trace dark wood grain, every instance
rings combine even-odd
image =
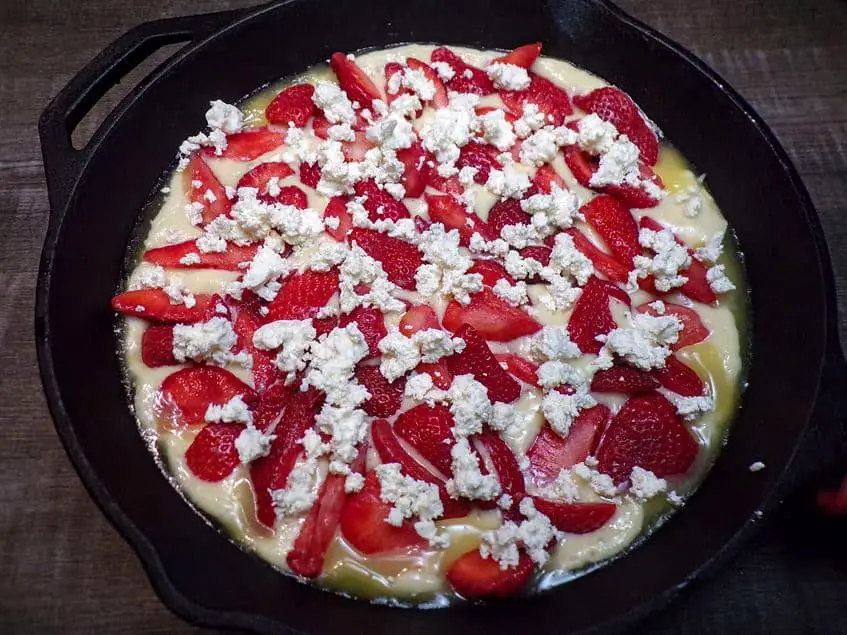
[[[33,291],[48,209],[36,130],[37,117],[48,101],[84,63],[122,32],[141,22],[161,17],[248,6],[252,2],[168,0],[92,0],[75,4],[58,0],[6,0],[0,3],[0,276],[0,424],[4,433],[0,448],[0,633],[199,633],[175,617],[157,600],[135,556],[90,501],[59,444],[40,391],[32,332]],[[715,68],[754,105],[776,132],[799,169],[822,218],[833,257],[842,314],[847,298],[847,18],[847,5],[841,1],[681,0],[621,1],[620,6],[694,51]],[[649,623],[645,632],[656,633],[828,633],[847,632],[846,597],[843,538],[825,521],[798,522],[789,510],[771,519],[765,532],[716,578],[702,585]],[[97,109],[102,114],[116,102],[113,95]],[[841,335],[847,334],[847,322],[841,320]]]

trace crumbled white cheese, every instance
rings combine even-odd
[[[401,465],[397,463],[383,463],[374,469],[380,484],[380,497],[383,502],[391,504],[392,508],[384,522],[397,527],[402,525],[404,520],[417,517],[423,520],[434,520],[443,515],[444,511],[438,487],[434,484],[412,478],[401,473]]]
[[[205,421],[211,423],[239,423],[252,424],[253,419],[252,414],[243,399],[243,395],[240,394],[233,397],[228,401],[221,405],[213,404],[209,405],[204,416]]]
[[[492,289],[494,293],[512,306],[516,307],[525,304],[529,302],[526,283],[522,281],[518,281],[515,285],[511,285],[506,279],[501,278],[497,281]]]
[[[663,394],[676,406],[678,414],[688,421],[693,420],[706,413],[713,411],[715,407],[715,403],[714,399],[711,395],[707,395],[688,397],[678,395],[669,391],[663,391]]]
[[[441,176],[448,177],[456,173],[455,162],[459,157],[460,149],[470,141],[473,134],[479,127],[478,119],[474,110],[479,100],[478,95],[450,92],[449,97],[449,102],[447,107],[436,110],[435,115],[422,129],[420,133],[424,148],[433,154],[440,165],[438,171]]]
[[[389,281],[381,263],[367,255],[358,245],[354,244],[339,269],[340,309],[347,314],[359,306],[373,306],[384,312],[405,310],[405,305],[393,295],[399,290],[396,285]],[[363,294],[357,293],[357,287],[362,284],[367,286],[369,290]]]
[[[251,426],[247,426],[239,435],[235,440],[234,444],[242,464],[247,464],[259,458],[266,456],[270,453],[271,443],[276,437],[276,435],[264,433]]]
[[[582,388],[570,395],[566,395],[554,390],[546,393],[542,400],[542,412],[554,431],[563,437],[567,437],[574,421],[583,409],[591,408],[597,404],[596,400]]]
[[[485,185],[488,190],[502,199],[511,198],[520,199],[526,191],[530,188],[531,184],[528,174],[512,165],[505,165],[502,170],[491,169]]]
[[[554,500],[561,500],[567,502],[573,502],[579,499],[580,495],[579,488],[570,469],[561,469],[555,480],[543,487],[539,489],[539,495],[545,499]]]
[[[559,537],[549,518],[537,510],[531,497],[526,497],[520,502],[519,509],[526,519],[519,524],[509,520],[497,529],[483,532],[480,553],[483,558],[491,558],[497,561],[502,571],[518,566],[521,548],[525,549],[534,562],[539,566],[544,566],[549,559],[547,548],[551,541]]]
[[[601,155],[609,152],[618,136],[618,132],[614,125],[601,119],[598,115],[593,113],[585,116],[578,120],[577,126],[578,130],[577,143],[584,150],[590,154],[595,155]]]
[[[732,281],[726,276],[725,269],[725,265],[715,265],[708,269],[706,273],[706,278],[712,291],[717,294],[724,294],[737,288]]]
[[[519,138],[526,138],[534,131],[544,127],[546,123],[545,115],[540,110],[537,105],[531,102],[525,102],[523,105],[523,110],[520,118],[515,121],[514,126],[515,132]]]
[[[178,324],[173,327],[173,354],[176,360],[182,363],[191,360],[196,362],[207,361],[223,366],[233,361],[233,356],[230,352],[237,342],[237,336],[230,323],[226,318],[216,316],[207,321],[188,325]]]
[[[531,349],[536,356],[543,360],[562,360],[579,358],[582,354],[577,345],[571,340],[566,327],[562,326],[558,326],[546,325],[532,338]]]
[[[618,494],[618,490],[611,477],[607,474],[602,473],[587,465],[588,461],[575,464],[571,469],[571,473],[585,482],[599,495],[608,498],[613,498]]]
[[[566,362],[560,361],[547,361],[540,365],[537,371],[538,383],[543,388],[553,388],[562,385],[570,385],[576,387],[584,385],[586,380],[582,373],[574,366]]]
[[[200,254],[195,252],[189,252],[179,259],[180,264],[187,266],[191,266],[193,265],[200,264],[201,260]]]
[[[210,107],[205,116],[208,126],[212,129],[218,129],[227,134],[234,134],[239,132],[243,129],[244,115],[237,107],[226,103],[220,100],[215,100],[210,102]]]
[[[479,456],[472,450],[467,438],[458,438],[451,449],[453,477],[446,484],[448,493],[453,497],[462,497],[472,500],[494,500],[501,494],[501,487],[495,474],[484,474],[480,471]]]
[[[339,85],[331,82],[320,81],[316,84],[312,100],[323,111],[326,118],[331,124],[336,124],[343,123],[354,124],[356,116],[352,104],[345,92],[341,89]]]
[[[272,249],[263,245],[257,251],[255,256],[248,266],[239,284],[239,288],[251,290],[262,299],[270,301],[275,298],[281,286],[278,279],[290,272],[290,267],[283,258]]]
[[[695,249],[695,257],[698,261],[708,263],[714,263],[719,259],[722,253],[725,230],[721,230],[712,235],[702,247]]]
[[[454,377],[448,392],[451,401],[450,410],[454,420],[453,434],[457,437],[465,437],[481,433],[484,425],[490,418],[493,407],[489,401],[487,387],[475,380],[472,375],[467,374]]]
[[[277,367],[287,374],[287,382],[291,382],[298,371],[304,370],[308,361],[307,354],[315,339],[316,333],[311,320],[281,320],[271,322],[260,327],[253,333],[253,345],[259,350],[270,350],[281,349],[275,360]]]
[[[443,82],[447,82],[451,80],[455,76],[455,72],[451,66],[445,62],[431,62],[430,65],[437,73],[439,77]]]
[[[633,327],[629,328],[616,328],[605,337],[604,351],[616,354],[632,365],[640,369],[645,370],[664,367],[666,358],[671,354],[670,345],[678,341],[682,325],[679,319],[674,315],[660,316],[654,316],[644,313],[632,314]]]
[[[629,492],[634,496],[641,500],[646,500],[655,496],[667,490],[667,480],[657,477],[652,471],[644,469],[639,466],[634,466],[630,475],[630,488]]]
[[[460,236],[456,229],[446,232],[442,224],[434,223],[420,235],[419,248],[426,263],[418,268],[415,276],[418,293],[427,298],[436,293],[451,295],[460,303],[467,305],[470,301],[470,293],[482,291],[482,275],[466,273],[473,263],[470,257],[460,251]]]
[[[757,461],[750,464],[749,468],[748,468],[750,472],[757,472],[762,470],[765,469],[766,465],[762,462],[761,461]]]
[[[526,69],[517,65],[506,63],[496,62],[489,65],[486,69],[486,73],[494,84],[496,88],[504,90],[524,90],[530,86],[530,79]]]
[[[516,137],[512,125],[505,117],[505,112],[501,109],[496,109],[479,116],[479,122],[481,129],[481,135],[484,140],[498,149],[504,151],[510,148],[516,142]]]
[[[683,286],[688,280],[687,276],[680,275],[680,271],[687,269],[691,263],[691,258],[686,247],[677,242],[672,231],[667,228],[660,231],[656,231],[646,228],[642,228],[639,233],[639,242],[641,246],[653,251],[655,255],[651,258],[646,256],[635,256],[633,263],[638,278],[644,279],[650,275],[654,276],[656,288],[660,291],[667,292],[674,288]]]
[[[577,249],[572,237],[568,234],[562,233],[556,236],[554,245],[550,255],[550,262],[549,267],[555,271],[567,274],[572,277],[581,285],[585,285],[594,272],[594,268],[590,259]]]

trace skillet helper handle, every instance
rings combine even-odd
[[[70,138],[76,127],[96,103],[119,81],[159,49],[172,44],[196,42],[245,14],[245,10],[230,11],[157,20],[141,24],[128,31],[103,50],[70,80],[43,112],[39,121],[39,131],[52,215],[58,215],[65,208],[81,170],[91,151],[91,140],[81,149],[75,149]]]

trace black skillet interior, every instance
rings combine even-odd
[[[826,338],[827,297],[821,263],[826,257],[814,240],[819,228],[802,185],[772,136],[734,92],[687,54],[599,0],[358,1],[293,0],[246,15],[201,16],[142,25],[95,60],[44,113],[41,129],[53,213],[40,272],[36,326],[44,383],[58,430],[73,461],[101,508],[137,550],[158,592],[172,609],[193,621],[273,632],[334,632],[474,634],[514,632],[527,626],[560,634],[631,619],[665,602],[755,524],[754,512],[774,503],[776,487],[813,410]],[[489,606],[422,612],[379,607],[329,594],[297,583],[244,552],[201,520],[162,476],[141,439],[124,397],[109,301],[122,276],[121,263],[138,214],[180,141],[198,129],[210,98],[234,101],[261,85],[326,59],[332,51],[423,41],[506,48],[541,39],[547,54],[568,59],[626,89],[693,163],[708,174],[710,188],[739,236],[751,285],[754,320],[750,385],[727,448],[694,499],[632,554],[554,591],[533,598]],[[82,152],[70,150],[67,133],[106,86],[161,44],[199,39],[221,27],[212,37],[179,53],[126,99]],[[752,476],[746,468],[754,460],[763,460],[770,469]]]

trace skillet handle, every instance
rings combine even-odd
[[[39,132],[53,220],[66,206],[81,170],[91,152],[92,140],[79,150],[73,147],[71,136],[76,127],[96,103],[119,81],[151,55],[164,46],[185,42],[196,42],[248,12],[248,10],[229,11],[164,19],[141,24],[129,30],[102,51],[74,76],[45,109],[39,120]],[[103,130],[109,122],[110,114],[97,131]]]

